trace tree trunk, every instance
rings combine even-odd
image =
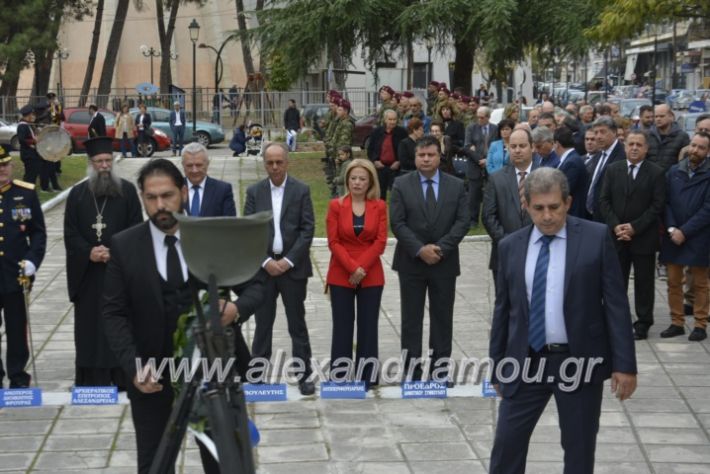
[[[36,98],[43,98],[47,93],[49,89],[49,80],[53,61],[54,49],[50,50],[39,50],[35,51],[34,78],[32,95]]]
[[[411,37],[406,39],[405,49],[406,53],[407,62],[406,77],[406,90],[411,90],[413,86],[413,73],[414,55],[412,41]]]
[[[98,88],[97,97],[97,105],[104,108],[108,102],[108,96],[110,92],[118,51],[129,5],[129,0],[118,0],[115,17],[108,43],[105,60],[103,66]]]
[[[159,82],[161,94],[168,94],[169,90],[169,86],[172,82],[170,50],[176,20],[180,2],[177,0],[172,0],[170,6],[170,17],[166,28],[164,20],[163,0],[156,0],[156,11],[161,52]]]
[[[245,70],[247,75],[254,74],[255,71],[248,37],[247,36],[247,29],[246,18],[244,13],[245,9],[243,0],[235,0],[239,35],[241,46]]]
[[[12,116],[17,112],[18,108],[17,97],[16,97],[19,80],[19,76],[21,65],[19,62],[13,61],[6,64],[6,69],[2,78],[2,83],[0,86],[0,114],[6,118],[16,118]]]
[[[455,63],[453,79],[451,89],[452,90],[457,87],[462,87],[469,95],[472,91],[473,52],[473,48],[467,42],[459,41],[455,41]]]
[[[79,107],[84,107],[86,104],[88,93],[91,86],[96,60],[101,28],[102,18],[104,6],[104,0],[98,0],[95,20],[87,66],[78,104]]]
[[[259,25],[261,24],[260,19],[260,14],[264,8],[264,0],[256,0],[255,10],[256,14],[257,22]],[[264,60],[263,56],[259,53],[259,72],[263,72],[265,68]],[[260,51],[260,48],[257,49]]]

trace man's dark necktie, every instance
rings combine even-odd
[[[436,204],[436,198],[433,185],[433,179],[426,179],[427,186],[426,195],[426,208],[427,214],[431,217],[435,216]]]
[[[180,259],[176,248],[177,238],[172,235],[165,235],[165,243],[168,248],[166,265],[167,277],[167,281],[171,286],[176,287],[182,286],[184,283],[184,279]]]
[[[549,246],[554,236],[543,235],[540,240],[542,245],[536,261],[531,296],[529,318],[529,333],[528,338],[530,347],[536,352],[540,351],[546,342],[545,318],[546,296],[546,289],[549,258]]]
[[[200,198],[199,193],[200,185],[193,185],[193,191],[194,191],[190,209],[190,216],[199,216],[200,204]]]
[[[636,166],[637,165],[631,164],[629,166],[628,177],[628,181],[630,185],[634,180],[634,170]]]
[[[594,209],[595,197],[595,193],[594,193],[596,185],[603,171],[606,158],[606,152],[602,152],[599,159],[598,167],[594,169],[599,171],[593,176],[592,182],[589,188],[586,203],[586,208],[589,213],[593,214]]]

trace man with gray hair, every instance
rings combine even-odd
[[[564,473],[592,474],[605,380],[611,378],[611,390],[619,400],[628,399],[635,390],[637,370],[629,307],[619,264],[608,229],[605,225],[568,216],[571,199],[564,174],[556,169],[544,167],[530,173],[524,185],[525,206],[533,222],[500,241],[496,298],[491,330],[489,355],[494,365],[492,383],[501,398],[494,442],[490,460],[490,472],[496,474],[517,474],[525,472],[528,447],[533,430],[550,399],[555,398],[564,453]],[[576,376],[570,374],[570,360],[575,362]]]
[[[489,144],[496,140],[498,132],[497,125],[490,123],[491,111],[489,107],[483,106],[477,109],[476,113],[477,123],[470,124],[465,130],[464,151],[468,160],[467,172],[466,172],[471,220],[471,226],[478,226],[480,212],[483,196],[483,184],[485,176],[486,162]]]
[[[625,160],[626,157],[623,145],[617,140],[617,126],[614,120],[608,116],[600,116],[592,125],[597,141],[598,153],[587,166],[590,173],[589,185],[587,189],[586,208],[589,219],[603,222],[599,207],[599,197],[604,176],[607,166],[613,162]]]
[[[554,149],[553,131],[544,126],[540,126],[532,130],[532,138],[535,151],[540,156],[540,166],[546,167],[557,168],[560,163],[560,159]]]
[[[197,142],[193,142],[184,147],[182,154],[182,165],[188,188],[188,199],[184,204],[184,209],[189,215],[203,217],[236,216],[236,210],[233,192],[231,184],[208,176],[209,159],[206,148]]]
[[[64,242],[66,249],[66,262],[69,300],[74,304],[75,386],[102,386],[115,385],[125,389],[126,382],[118,361],[110,350],[101,322],[100,299],[103,289],[104,274],[111,257],[110,242],[113,235],[142,222],[143,216],[135,186],[128,181],[120,178],[113,169],[113,139],[109,137],[97,137],[85,141],[88,157],[87,180],[75,185],[70,192],[66,203],[64,225]]]
[[[170,114],[169,124],[173,135],[172,148],[173,155],[177,156],[182,153],[184,134],[186,121],[185,112],[181,109],[181,105],[179,101],[174,101],[174,109]]]

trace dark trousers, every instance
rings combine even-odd
[[[272,353],[272,335],[276,312],[277,297],[281,295],[285,310],[288,325],[288,329],[292,342],[292,354],[294,358],[302,360],[305,368],[304,376],[308,377],[311,373],[311,349],[305,317],[305,308],[304,304],[306,293],[307,279],[293,279],[287,274],[276,277],[268,277],[265,284],[265,296],[264,301],[255,314],[256,326],[252,346],[252,357],[262,357],[270,360]]]
[[[185,129],[184,125],[179,125],[181,126],[176,126],[172,127],[173,138],[172,147],[173,153],[178,152],[179,154],[182,152],[184,137],[184,133]]]
[[[42,190],[48,190],[50,183],[55,190],[59,190],[60,188],[56,172],[56,164],[52,162],[42,159],[40,165],[40,186]]]
[[[31,377],[25,370],[29,357],[27,326],[27,318],[23,292],[12,293],[0,294],[0,305],[6,327],[5,332],[7,340],[6,359],[7,374],[12,386],[29,386]],[[0,387],[5,374],[1,357],[0,359]],[[0,344],[0,358],[2,353]],[[0,326],[3,320],[0,319]]]
[[[389,165],[385,165],[385,168],[377,169],[378,179],[380,187],[380,196],[382,200],[386,200],[388,191],[391,187],[394,181],[398,174],[398,171],[390,169]]]
[[[407,351],[405,365],[407,378],[415,358],[422,358],[422,340],[425,297],[428,291],[429,301],[430,334],[429,341],[429,347],[432,351],[432,368],[436,368],[450,357],[452,350],[453,309],[454,305],[456,277],[443,278],[410,276],[399,272],[402,326],[401,343],[401,351]],[[422,372],[421,366],[414,369],[412,379],[416,380],[421,378]]]
[[[502,399],[499,408],[497,427],[490,462],[490,474],[524,474],[529,443],[533,431],[550,398],[554,396],[557,408],[561,433],[561,442],[564,452],[564,474],[593,474],[595,449],[601,410],[603,384],[582,384],[580,388],[573,392],[566,392],[560,389],[557,383],[522,383],[512,397]],[[547,380],[550,370],[559,371],[559,366],[570,353],[549,355],[543,380]],[[532,375],[536,374],[537,370],[533,369],[527,372]]]
[[[132,139],[128,137],[127,133],[124,132],[120,140],[120,150],[123,157],[126,157],[127,153],[131,152],[132,157],[136,157],[137,153],[135,145]]]
[[[135,431],[139,474],[148,474],[162,437],[172,409],[173,393],[168,380],[164,385],[163,391],[153,394],[141,396],[130,400],[131,412]]]
[[[617,250],[622,271],[627,291],[629,283],[631,266],[634,270],[634,296],[635,310],[637,317],[637,322],[650,327],[654,322],[653,312],[655,295],[655,274],[656,270],[655,261],[656,263],[655,254],[641,255],[635,254],[631,252],[627,244]]]
[[[468,179],[468,188],[469,204],[471,219],[471,225],[478,225],[480,217],[481,206],[483,197],[483,179]]]
[[[366,381],[366,387],[377,384],[379,370],[372,371],[379,368],[379,361],[373,368],[373,361],[378,360],[378,319],[382,294],[383,286],[349,288],[335,285],[329,285],[332,312],[333,326],[331,349],[331,369],[346,365],[346,360],[352,360],[353,350],[352,351],[355,320],[357,319],[356,357],[353,375],[362,374],[357,380]],[[357,316],[355,312],[355,301],[357,297]]]
[[[24,170],[23,181],[33,184],[35,184],[37,179],[40,175],[43,160],[37,155],[21,159],[24,165]]]

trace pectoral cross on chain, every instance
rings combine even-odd
[[[96,235],[99,242],[101,241],[101,236],[102,238],[103,231],[107,226],[107,224],[103,223],[103,217],[100,213],[96,217],[96,223],[91,226],[96,231]]]

